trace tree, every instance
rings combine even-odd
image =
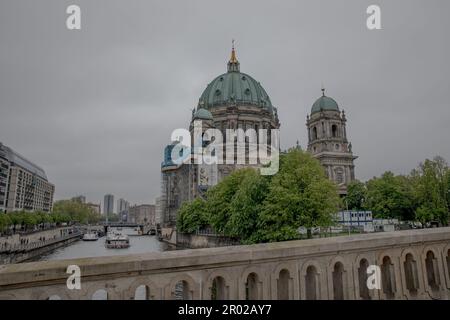
[[[302,226],[309,229],[320,226],[330,226],[333,222],[333,214],[339,210],[340,200],[337,191],[336,185],[327,178],[321,164],[314,158],[310,154],[297,149],[293,149],[280,157],[280,170],[271,180],[267,197],[264,202],[264,206],[258,221],[258,229],[253,237],[253,242],[268,242],[289,240],[298,238],[298,228]]]
[[[226,231],[228,221],[229,221],[231,213],[231,203],[233,198],[238,191],[242,182],[249,173],[254,171],[254,169],[248,168],[244,168],[233,172],[222,180],[222,181],[208,191],[206,196],[207,200],[206,204],[207,206],[207,210],[210,216],[210,223],[216,232],[223,233]]]
[[[209,225],[213,227],[215,231],[231,237],[237,237],[244,243],[270,242],[275,241],[290,240],[298,238],[298,227],[303,226],[309,228],[320,226],[330,226],[333,222],[333,214],[339,210],[340,201],[335,184],[326,178],[324,171],[318,160],[314,159],[310,154],[294,148],[286,154],[280,155],[280,170],[275,176],[262,176],[257,170],[250,168],[236,170],[207,192],[206,200],[198,199],[182,205],[177,218],[177,229],[183,232],[193,232],[198,229]]]
[[[28,229],[38,224],[38,218],[36,214],[32,212],[23,212],[23,225]]]
[[[411,220],[414,216],[414,198],[412,185],[410,179],[404,176],[396,176],[391,172],[385,172],[381,177],[371,179],[366,183],[367,189],[367,197],[365,203],[365,208],[372,211],[378,218],[397,218],[403,220]]]
[[[183,232],[188,233],[192,233],[208,225],[209,222],[206,210],[206,204],[204,200],[200,198],[197,198],[192,201],[183,203],[178,213],[177,222],[177,229]]]
[[[252,236],[256,230],[260,212],[264,209],[264,201],[267,195],[270,181],[270,177],[260,175],[257,170],[250,169],[245,171],[245,173],[238,190],[237,190],[232,199],[229,208],[229,219],[226,224],[225,230],[227,234],[234,237],[238,237],[245,243],[251,241]]]
[[[22,226],[22,225],[24,221],[24,215],[22,212],[16,211],[14,212],[10,212],[6,214],[9,216],[9,217],[13,226],[13,232],[16,232],[17,226]]]
[[[12,222],[10,217],[8,214],[0,213],[0,232],[3,232],[7,230],[12,224]]]
[[[53,210],[53,215],[59,215],[61,216],[55,220],[61,219],[68,220],[65,218],[69,217],[68,221],[63,221],[66,222],[71,221],[85,224],[98,222],[100,218],[89,206],[80,202],[71,200],[61,200],[54,203]]]
[[[437,156],[432,160],[427,159],[413,172],[415,184],[414,189],[416,199],[418,206],[416,210],[416,218],[423,223],[435,220],[439,221],[445,225],[448,223],[449,215],[449,205],[448,201],[449,191],[449,182],[448,165],[442,157]]]
[[[367,189],[364,183],[361,182],[357,180],[356,180],[352,182],[347,186],[347,194],[344,200],[345,207],[348,207],[349,210],[363,210],[364,208],[365,202],[367,195]]]
[[[447,168],[444,180],[445,180],[444,186],[446,190],[445,191],[447,207],[447,211],[450,212],[450,168]]]

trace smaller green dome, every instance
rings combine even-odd
[[[193,117],[193,119],[211,120],[213,120],[213,116],[212,116],[211,112],[203,108],[198,108]]]
[[[323,94],[320,98],[316,100],[311,109],[311,114],[319,112],[323,110],[324,111],[338,111],[339,113],[339,108],[337,102],[333,99],[329,97],[325,96],[324,91],[322,88]]]

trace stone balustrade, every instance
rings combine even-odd
[[[429,229],[401,231],[243,246],[172,251],[157,253],[38,262],[0,266],[0,299],[89,299],[96,298],[119,299],[173,299],[177,298],[190,299],[450,299],[450,228]],[[81,289],[68,290],[66,283],[69,276],[66,272],[68,265],[78,265],[81,271]],[[367,289],[367,268],[371,265],[379,266],[381,283],[380,289]]]

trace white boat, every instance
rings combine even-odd
[[[105,241],[105,247],[107,248],[116,249],[127,248],[130,246],[129,241],[129,239],[127,235],[116,233],[108,233],[108,234]]]
[[[89,232],[84,234],[82,240],[85,241],[97,241],[99,238],[97,233],[95,232]]]

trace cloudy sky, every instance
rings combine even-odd
[[[260,81],[279,110],[282,148],[288,148],[298,139],[304,148],[307,142],[305,119],[324,82],[328,95],[335,98],[348,117],[347,133],[359,158],[356,162],[356,175],[362,181],[388,170],[405,174],[424,159],[439,154],[450,161],[450,62],[449,21],[450,2],[446,0],[420,1],[407,0],[377,1],[382,11],[382,30],[369,31],[366,27],[366,9],[373,1],[357,0],[327,1],[195,0],[123,1],[2,0],[0,4],[0,140],[45,169],[50,181],[56,185],[56,200],[84,193],[89,201],[100,202],[106,192],[134,203],[152,203],[159,193],[162,152],[174,128],[187,128],[192,110],[209,81],[225,71],[232,39],[236,39],[237,54],[243,71]],[[80,5],[82,13],[82,30],[70,32],[66,27],[66,7],[71,4]]]

